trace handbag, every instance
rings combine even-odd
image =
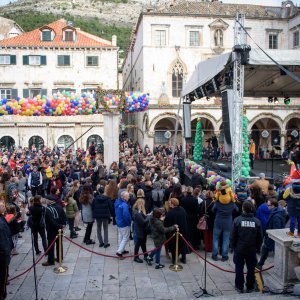
[[[199,220],[197,225],[197,229],[202,230],[206,230],[207,228],[207,222],[205,214],[204,216],[202,216]]]

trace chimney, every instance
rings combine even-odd
[[[114,35],[112,37],[112,46],[117,46],[117,37],[118,36]]]

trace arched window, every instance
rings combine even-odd
[[[33,147],[34,147],[39,150],[43,149],[44,147],[44,141],[42,137],[38,136],[32,136],[29,140],[29,148],[31,151]]]
[[[12,137],[8,136],[2,136],[0,140],[0,144],[1,148],[5,148],[9,150],[13,150],[15,147],[15,141]]]
[[[58,147],[64,149],[69,148],[70,146],[74,141],[74,140],[71,136],[67,135],[62,135],[58,140]],[[73,149],[74,147],[74,143],[71,147]]]
[[[180,95],[183,85],[183,68],[182,64],[178,61],[177,61],[172,70],[172,96],[175,97],[180,97]]]
[[[104,148],[103,145],[103,138],[102,140],[101,136],[97,135],[91,135],[87,140],[87,150],[91,145],[93,142],[97,152],[98,150],[101,153],[103,153]]]
[[[216,29],[214,33],[214,40],[215,46],[222,47],[223,47],[223,31],[220,29]]]

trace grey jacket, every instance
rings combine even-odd
[[[89,198],[89,203],[85,205],[86,204],[82,204],[82,219],[84,223],[89,223],[94,222],[94,220],[92,212],[92,206],[91,206],[93,199],[92,195],[90,199]]]

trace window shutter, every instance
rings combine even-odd
[[[86,93],[87,89],[81,89],[81,94],[82,94]]]
[[[23,65],[29,65],[29,56],[28,55],[24,55],[23,58]]]
[[[29,96],[29,89],[23,89],[23,96],[24,98],[28,98]]]
[[[10,55],[10,64],[12,65],[16,65],[16,55]]]
[[[65,57],[65,65],[70,65],[70,56],[68,55],[66,56]]]
[[[41,89],[41,96],[46,95],[47,95],[47,89]]]
[[[58,65],[61,66],[63,65],[64,60],[62,55],[58,55]]]
[[[11,97],[12,99],[16,99],[18,96],[18,89],[12,89],[11,92]]]
[[[42,56],[40,57],[41,65],[46,65],[46,56]]]

